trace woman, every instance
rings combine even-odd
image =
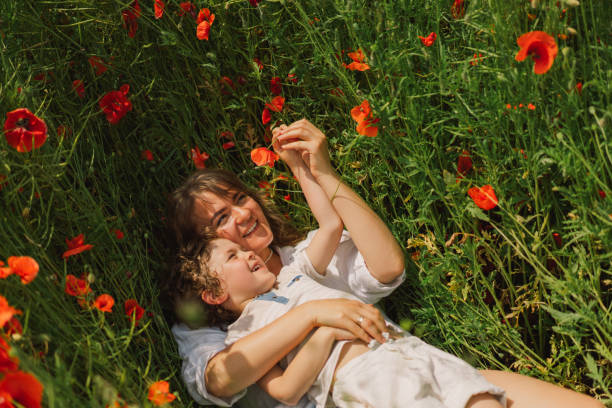
[[[329,326],[346,329],[365,341],[374,338],[383,342],[381,332],[385,326],[379,312],[371,306],[352,301],[327,300],[311,302],[295,309],[268,326],[224,348],[225,332],[212,328],[190,330],[186,325],[174,325],[173,330],[183,360],[183,377],[191,394],[197,402],[228,406],[238,401],[245,406],[282,406],[252,386],[247,398],[240,400],[244,395],[244,389],[260,378],[317,326]],[[312,175],[330,198],[350,235],[346,234],[326,274],[322,279],[323,284],[340,289],[348,287],[366,302],[374,302],[392,291],[403,279],[404,260],[401,249],[384,223],[355,192],[342,182],[331,166],[324,134],[305,119],[273,130],[274,142],[282,141],[284,151],[299,151]],[[296,237],[278,216],[274,215],[262,200],[230,176],[212,171],[208,179],[205,172],[190,178],[170,199],[170,220],[179,245],[197,236],[204,228],[256,252],[265,260],[269,269],[278,273],[282,265],[304,246],[304,241],[293,247],[287,245],[296,242]],[[505,372],[483,371],[484,378],[506,390],[510,406],[516,408],[549,404],[560,407],[601,406],[588,397],[535,379]],[[189,289],[186,280],[179,285],[170,278],[168,288],[175,298],[188,297]],[[488,402],[475,399],[472,407],[485,407]]]

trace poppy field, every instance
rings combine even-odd
[[[265,192],[297,227],[305,232],[317,226],[295,181],[270,148],[271,126],[307,118],[327,134],[332,162],[342,176],[384,220],[405,249],[407,281],[380,304],[387,314],[416,336],[481,368],[508,369],[587,393],[612,406],[612,146],[610,131],[612,9],[599,0],[446,0],[442,1],[284,0],[179,1],[175,0],[4,0],[0,2],[0,114],[3,126],[0,142],[0,407],[106,407],[195,406],[180,379],[181,361],[160,304],[158,282],[165,276],[171,251],[164,224],[166,197],[195,168],[220,167],[234,171],[244,182]]]

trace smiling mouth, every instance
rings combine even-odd
[[[243,238],[244,238],[251,234],[257,227],[259,223],[257,220],[256,220],[254,224],[249,228],[243,236]]]

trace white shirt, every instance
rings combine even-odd
[[[246,390],[231,397],[220,398],[208,393],[205,383],[204,372],[209,360],[226,347],[225,340],[227,333],[217,328],[205,328],[190,330],[185,324],[177,324],[172,327],[172,331],[178,344],[179,353],[183,360],[182,373],[183,379],[190,394],[197,403],[205,405],[231,406],[236,403],[241,407],[281,408],[285,406],[272,398],[256,385],[251,386]],[[316,280],[327,287],[354,294],[358,299],[366,303],[374,303],[389,294],[402,283],[405,277],[405,273],[389,284],[382,284],[370,274],[363,258],[356,248],[347,231],[343,231],[339,246],[328,267],[325,276],[316,274]],[[311,231],[306,238],[294,247],[288,246],[276,249],[284,266],[292,263],[297,255],[305,250],[312,239],[316,231]],[[303,397],[297,407],[302,408],[313,406]]]

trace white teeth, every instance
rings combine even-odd
[[[258,224],[257,220],[250,229],[249,227],[249,231],[248,229],[247,232],[242,236],[245,237],[254,231],[255,227],[256,228]]]

